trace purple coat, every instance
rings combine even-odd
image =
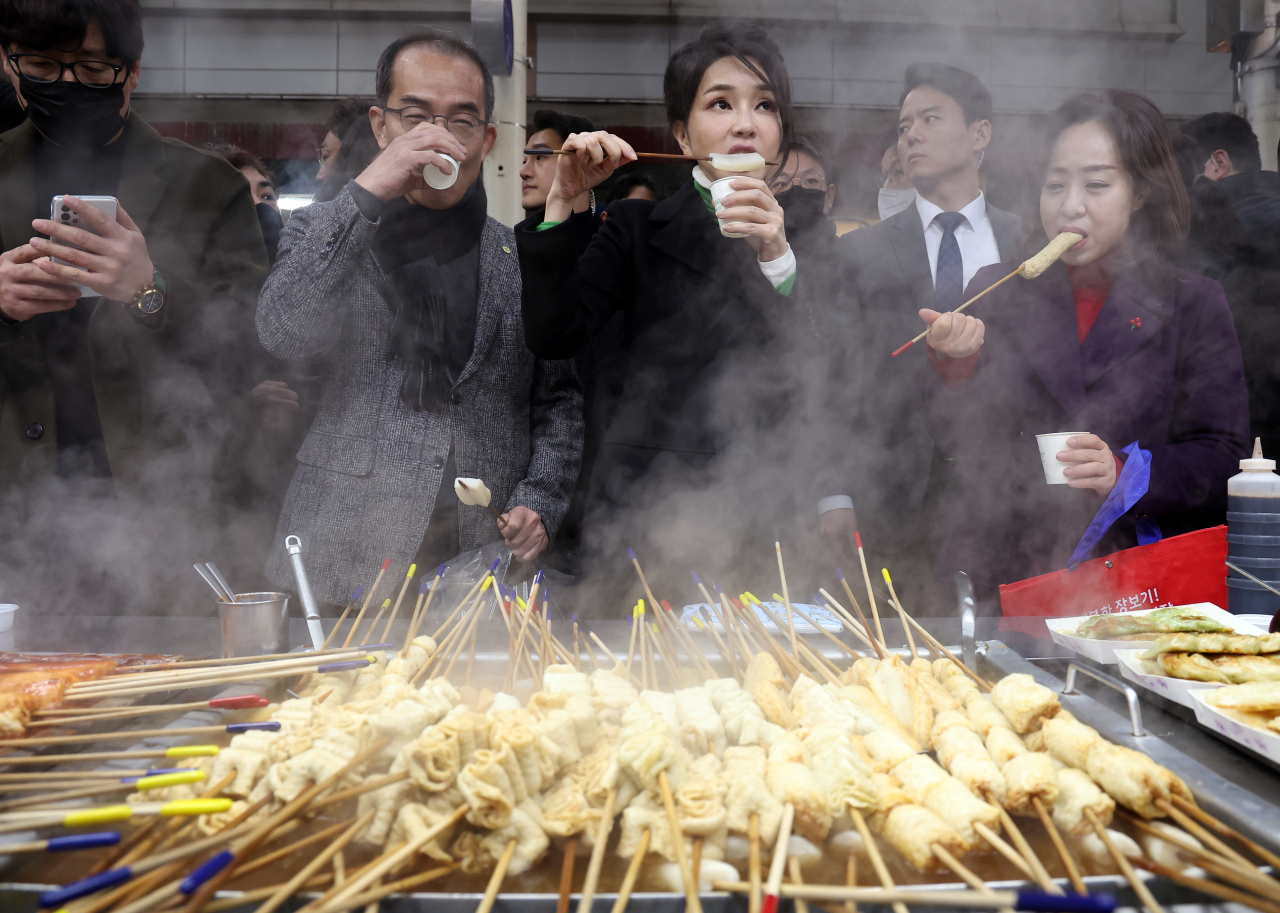
[[[963,569],[972,576],[980,598],[995,598],[997,586],[1063,568],[1102,501],[1094,492],[1045,483],[1035,435],[1077,430],[1097,434],[1116,452],[1135,441],[1152,454],[1150,490],[1095,548],[1094,557],[1136,545],[1136,518],[1151,515],[1166,537],[1224,521],[1227,481],[1248,453],[1249,418],[1240,347],[1223,290],[1217,282],[1171,267],[1158,287],[1134,275],[1118,279],[1084,342],[1079,344],[1073,293],[1065,266],[1059,263],[1036,280],[1012,279],[970,309],[986,323],[985,341],[974,376],[962,389],[948,388],[933,370],[926,373],[924,396],[928,429],[952,462],[955,491],[945,523],[937,571],[942,580]],[[967,298],[1015,269],[1014,263],[979,270],[968,289]]]

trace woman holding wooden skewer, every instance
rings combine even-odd
[[[637,156],[624,140],[604,132],[571,135],[565,143],[543,223],[518,229],[526,339],[532,351],[570,358],[618,312],[625,314],[629,345],[624,391],[595,463],[584,524],[598,531],[583,538],[598,541],[605,520],[617,520],[631,542],[607,536],[611,559],[636,544],[653,524],[630,522],[638,510],[666,502],[677,516],[666,515],[661,534],[645,542],[645,552],[677,560],[681,568],[698,561],[686,552],[700,543],[723,542],[725,531],[739,526],[725,516],[739,504],[751,506],[741,519],[748,536],[762,510],[759,498],[731,494],[716,478],[728,478],[723,461],[745,449],[769,445],[787,385],[772,373],[780,369],[772,353],[781,327],[810,326],[800,300],[803,291],[785,231],[783,212],[765,183],[767,163],[783,161],[792,132],[791,83],[777,45],[760,27],[740,22],[714,22],[670,58],[663,82],[671,132],[686,154],[753,156],[755,171],[720,171],[713,161],[700,161],[678,193],[663,202],[620,200],[580,260],[570,219],[573,200]],[[704,532],[706,536],[670,536],[675,526]],[[759,471],[737,473],[736,485]],[[723,566],[729,547],[712,566]]]
[[[940,579],[961,568],[972,576],[979,598],[996,596],[996,587],[1140,543],[1222,522],[1227,479],[1247,454],[1248,412],[1239,343],[1220,285],[1176,268],[1169,261],[1181,247],[1188,226],[1188,206],[1163,117],[1151,100],[1130,91],[1114,90],[1068,100],[1049,122],[1047,167],[1041,193],[1041,223],[1050,239],[1069,231],[1083,236],[1037,279],[1013,278],[961,316],[922,310],[934,372],[926,372],[925,392],[930,432],[959,468],[960,503],[945,534],[937,569]],[[981,270],[970,285],[969,297],[1010,273],[1017,263]],[[1034,436],[1079,429],[1074,435],[1040,459]],[[1065,484],[1045,484],[1064,465]]]

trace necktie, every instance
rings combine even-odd
[[[954,230],[965,221],[965,217],[957,212],[944,212],[937,215],[934,220],[943,228],[944,232],[939,249],[936,268],[935,297],[937,308],[940,312],[954,311],[960,304],[963,291],[963,261]]]

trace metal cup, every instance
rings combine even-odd
[[[235,604],[219,601],[218,606],[222,640],[223,658],[281,653],[288,652],[288,594],[265,592],[259,593],[237,594]]]

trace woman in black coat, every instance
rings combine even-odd
[[[1170,265],[1187,234],[1188,205],[1163,118],[1153,103],[1137,93],[1115,90],[1071,99],[1054,115],[1048,134],[1049,159],[1041,195],[1041,218],[1047,237],[1069,230],[1086,236],[1037,280],[1012,279],[974,307],[978,315],[923,312],[935,371],[927,372],[925,393],[931,432],[959,469],[962,501],[946,532],[937,570],[944,579],[959,569],[971,573],[980,599],[998,596],[998,586],[1063,568],[1073,562],[1223,522],[1227,481],[1247,454],[1249,419],[1240,348],[1221,285]],[[1066,486],[1047,484],[1035,435],[1080,431],[1047,458],[1065,464]],[[970,296],[1017,268],[1015,263],[980,270],[969,288]]]
[[[705,160],[676,194],[664,201],[624,200],[611,205],[608,219],[579,260],[568,220],[572,199],[636,156],[622,139],[602,132],[568,137],[542,224],[516,231],[524,289],[524,319],[528,346],[541,357],[570,358],[619,311],[624,315],[629,348],[624,389],[593,469],[583,539],[611,564],[631,546],[660,564],[667,558],[684,573],[697,565],[710,572],[738,557],[744,539],[773,542],[774,521],[788,510],[775,470],[788,446],[786,421],[795,417],[786,333],[812,346],[815,336],[807,308],[797,308],[795,259],[787,242],[782,211],[764,181],[765,169],[749,174],[718,172]],[[663,84],[672,132],[686,155],[757,152],[768,162],[781,162],[791,130],[790,82],[778,46],[756,25],[714,22],[671,57]],[[723,177],[736,178],[720,212],[714,210],[708,184]]]

